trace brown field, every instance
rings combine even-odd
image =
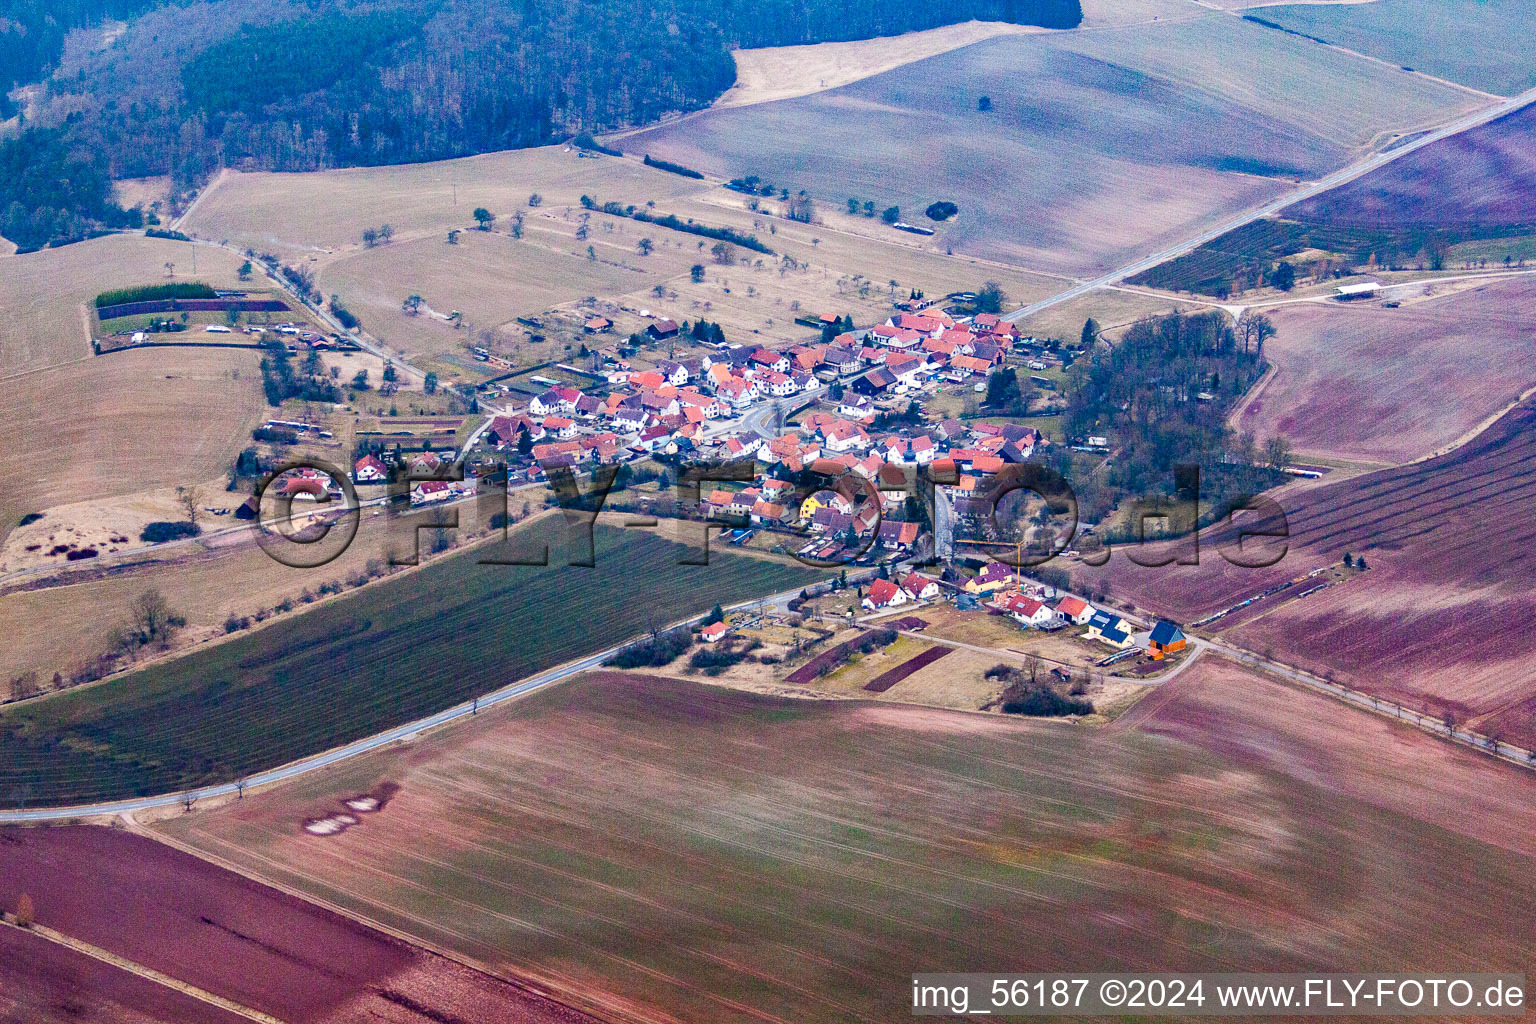
[[[175,263],[176,280],[199,280],[218,287],[236,287],[239,283],[236,272],[242,260],[234,254],[206,246],[136,235],[110,235],[66,246],[8,258],[0,275],[0,377],[8,377],[18,372],[82,360],[91,355],[87,308],[98,293],[112,288],[166,282],[165,262]]]
[[[1462,749],[1381,716],[1362,713],[1311,690],[1280,682],[1210,653],[1144,701],[1114,727],[1167,737],[1228,754],[1240,762],[1293,776],[1307,784],[1323,786],[1372,805],[1525,856],[1536,855],[1536,786],[1530,773]]]
[[[586,159],[558,146],[494,153],[451,161],[306,173],[224,173],[203,195],[180,225],[184,232],[299,259],[322,251],[361,246],[362,230],[390,223],[398,240],[420,234],[445,234],[450,227],[473,228],[472,210],[484,206],[504,219],[519,209],[527,215],[529,193],[540,192],[546,206],[575,206],[584,192],[627,203],[660,202],[707,188],[704,183],[643,166],[640,162],[608,158]]]
[[[1340,166],[1377,136],[1434,122],[1483,102],[1474,95],[1215,12],[1199,18],[1090,30],[995,37],[817,94],[747,107],[714,109],[625,137],[621,144],[723,177],[752,173],[841,209],[848,196],[899,205],[915,223],[928,203],[947,197],[962,207],[927,243],[1050,272],[1083,275],[1115,265],[1277,194],[1295,180]],[[955,80],[994,100],[991,113],[956,101]],[[1216,69],[1207,58],[1213,51],[1227,55]],[[1337,103],[1316,103],[1318,94],[1341,98]]]
[[[0,581],[23,570],[74,568],[80,563],[69,559],[71,551],[86,548],[95,549],[101,557],[122,556],[149,545],[140,538],[148,523],[183,520],[187,514],[178,500],[175,487],[167,487],[49,507],[43,518],[11,530],[0,549]],[[199,508],[234,508],[246,497],[227,494],[225,477],[199,483],[188,478],[187,484],[198,488],[201,498]],[[229,520],[205,512],[201,514],[205,528],[228,524]]]
[[[833,88],[997,35],[1047,31],[1034,26],[972,21],[878,38],[803,45],[732,50],[737,70],[736,83],[714,103],[715,107],[736,107],[806,95]]]
[[[90,358],[84,362],[41,370],[9,381],[0,400],[0,421],[13,425],[0,452],[0,542],[25,514],[62,504],[207,480],[220,474],[250,439],[249,431],[261,421],[265,410],[256,351],[232,349],[150,348]]]
[[[1530,780],[1490,765],[1513,804],[1508,847],[1484,841],[1483,821],[1426,821],[1426,804],[1397,807],[1379,797],[1380,766],[1340,755],[1315,772],[1304,762],[1256,757],[1191,711],[1185,739],[1128,730],[1075,729],[875,702],[778,700],[677,681],[610,673],[587,677],[452,729],[218,809],[172,817],[156,827],[230,862],[558,991],[579,992],[644,1021],[892,1021],[904,1019],[911,970],[968,968],[1007,956],[1041,970],[1300,970],[1345,962],[1389,967],[1431,962],[1442,970],[1523,963],[1533,954],[1530,829]],[[298,824],[387,779],[402,787],[383,812],[330,839],[305,835]],[[1466,770],[1437,759],[1424,752],[1416,774]]]
[[[405,1022],[466,1019],[513,1024],[578,1024],[592,1019],[361,925],[338,914],[254,882],[147,837],[106,827],[10,829],[0,833],[0,903],[11,908],[23,892],[34,897],[38,923],[247,1007],[293,1022],[337,1022],[379,1018]],[[88,1007],[113,998],[117,978],[86,978],[75,996]],[[203,1019],[227,1019],[224,1015],[202,1014]]]
[[[1081,4],[1084,14],[1083,28],[1100,28],[1105,26],[1147,22],[1175,18],[1192,18],[1202,16],[1204,12],[1180,0],[1082,0]]]
[[[1278,331],[1265,347],[1277,374],[1244,409],[1234,426],[1267,437],[1279,434],[1290,439],[1298,455],[1399,463],[1439,450],[1515,400],[1536,378],[1530,366],[1536,343],[1529,318],[1519,313],[1536,299],[1536,283],[1528,278],[1508,278],[1477,288],[1386,309],[1376,304],[1295,304],[1268,311]]]
[[[1187,622],[1232,605],[1279,582],[1339,561],[1346,552],[1367,557],[1369,571],[1301,599],[1313,581],[1263,600],[1214,624],[1238,644],[1432,713],[1450,712],[1475,729],[1526,745],[1536,739],[1536,642],[1524,625],[1536,608],[1528,583],[1532,573],[1530,503],[1536,495],[1536,409],[1527,402],[1468,444],[1445,456],[1279,497],[1291,533],[1285,558],[1266,570],[1229,566],[1216,550],[1222,531],[1205,537],[1199,566],[1138,567],[1121,551],[1104,570],[1074,569],[1078,582],[1096,588],[1106,582],[1114,596]]]
[[[471,332],[454,329],[441,318],[457,308],[476,331],[501,327],[491,345],[525,363],[567,357],[561,347],[531,344],[514,319],[559,307],[572,312],[578,300],[593,296],[621,335],[645,327],[640,309],[684,319],[718,321],[732,339],[752,335],[773,345],[809,340],[815,332],[792,322],[801,312],[846,311],[862,324],[886,318],[895,289],[920,288],[932,295],[975,288],[996,279],[1016,304],[1039,298],[1061,287],[1060,281],[974,258],[947,256],[871,221],[822,207],[816,224],[795,224],[770,211],[750,212],[735,193],[645,167],[633,159],[582,160],[549,148],[436,165],[435,178],[418,166],[303,175],[224,175],[188,217],[186,229],[263,247],[249,232],[285,231],[285,254],[315,269],[323,292],[339,294],[369,332],[411,356],[461,357]],[[738,250],[735,265],[716,265],[704,238],[618,217],[592,213],[588,239],[575,239],[582,212],[576,201],[585,192],[603,201],[656,202],[655,211],[755,234],[778,255]],[[464,230],[457,247],[445,244],[448,227],[467,227],[472,206],[463,196],[484,192],[506,201],[485,200],[502,217],[493,233]],[[393,244],[365,250],[353,235],[390,218],[397,231]],[[546,198],[541,208],[528,209],[523,185],[512,192],[504,177],[514,165]],[[431,311],[412,318],[399,310],[410,294],[420,294]],[[507,215],[520,208],[525,216],[525,239],[509,238]],[[457,178],[461,195],[458,208],[436,194]],[[706,266],[706,280],[694,285],[687,271],[696,262]],[[406,206],[413,186],[428,189],[425,202]],[[648,258],[636,253],[640,238],[651,238],[656,248]],[[443,375],[463,375],[463,367],[432,365]],[[576,338],[546,331],[546,336],[575,347]],[[781,268],[777,256],[793,257],[796,267]],[[312,215],[318,201],[326,213]]]
[[[469,333],[427,313],[411,316],[400,311],[403,300],[418,293],[431,309],[444,316],[458,309],[474,327],[491,328],[585,297],[649,290],[655,283],[685,273],[692,260],[665,246],[645,258],[635,252],[643,225],[619,221],[634,230],[618,235],[595,231],[587,243],[574,240],[575,224],[544,227],[544,217],[530,219],[524,240],[513,240],[508,234],[465,231],[457,246],[449,246],[439,233],[356,252],[323,265],[318,279],[323,291],[339,293],[371,334],[409,356],[454,351],[468,344]],[[593,243],[599,259],[589,261],[584,250]],[[644,231],[651,237],[676,233]]]
[[[17,1022],[79,1021],[106,1024],[234,1024],[247,1019],[155,982],[17,928],[0,926],[0,1019]]]
[[[1051,43],[1081,55],[1134,68],[1159,80],[1218,95],[1300,131],[1355,152],[1392,135],[1439,122],[1487,103],[1487,99],[1407,72],[1226,15],[1212,13],[1198,19],[1160,19],[1157,24],[1052,35]],[[1214,51],[1222,55],[1220,62],[1201,59]]]

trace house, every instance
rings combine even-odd
[[[717,642],[725,636],[728,630],[727,625],[723,622],[716,622],[704,627],[700,631],[700,639],[702,642],[711,643]]]
[[[759,396],[756,386],[751,382],[735,377],[731,377],[725,383],[719,384],[716,388],[717,397],[727,402],[735,409],[741,409],[751,405]]]
[[[882,520],[878,532],[878,540],[887,547],[896,548],[910,548],[920,534],[920,524],[913,522],[898,522],[891,520]]]
[[[790,362],[788,358],[780,353],[767,349],[759,348],[753,350],[750,355],[750,364],[757,368],[771,370],[781,374],[786,374],[790,369]]]
[[[584,323],[583,327],[584,333],[593,334],[606,333],[612,328],[613,323],[610,319],[600,316],[596,316]]]
[[[1016,571],[1010,566],[994,561],[986,564],[980,573],[965,584],[966,591],[973,594],[990,593],[1012,583],[1016,578]]]
[[[697,408],[706,419],[716,419],[729,413],[729,406],[714,396],[706,396],[693,391],[680,391],[676,399],[684,408]]]
[[[837,409],[839,415],[853,419],[862,419],[872,416],[876,411],[874,405],[865,397],[855,394],[846,393]]]
[[[385,481],[389,475],[385,466],[376,456],[368,455],[356,460],[354,467],[354,480],[358,483],[376,483]]]
[[[576,436],[577,428],[573,420],[558,416],[550,416],[544,420],[542,425],[546,433],[552,435],[561,440],[570,440]]]
[[[889,580],[883,579],[877,579],[872,582],[868,594],[863,601],[863,607],[872,610],[876,610],[898,606],[909,602],[909,597],[901,587]]]
[[[1167,654],[1182,650],[1186,647],[1187,639],[1179,626],[1167,620],[1158,620],[1150,632],[1147,645],[1147,649],[1152,658],[1159,660]]]
[[[545,416],[557,413],[571,413],[581,393],[573,388],[553,387],[531,399],[529,406],[529,412],[537,416]]]
[[[852,390],[862,395],[871,397],[883,393],[896,383],[896,377],[884,366],[873,369],[854,380],[850,386]]]
[[[820,365],[838,375],[843,375],[855,372],[859,368],[860,362],[857,347],[834,346],[827,349]]]
[[[1014,596],[1008,603],[1006,611],[1014,620],[1028,628],[1043,628],[1059,624],[1061,620],[1057,612],[1035,598],[1022,594]]]
[[[537,441],[544,436],[544,430],[540,422],[525,416],[499,416],[494,418],[488,430],[487,435],[491,442],[500,448],[516,443],[521,431],[526,428],[530,435],[530,440]]]
[[[937,581],[917,573],[911,573],[901,581],[901,588],[915,600],[926,600],[937,597],[940,592],[940,587]]]
[[[626,433],[636,432],[643,429],[649,419],[649,415],[645,409],[637,407],[621,407],[613,414],[613,424],[616,429]]]
[[[645,333],[654,340],[662,340],[677,337],[680,332],[679,325],[671,319],[665,318],[659,318],[645,328]]]
[[[1087,629],[1084,634],[1084,638],[1098,640],[1120,650],[1130,647],[1133,641],[1131,631],[1125,622],[1118,617],[1102,611],[1097,611],[1089,620]]]
[[[753,506],[750,513],[752,522],[759,525],[775,525],[783,522],[785,514],[785,507],[780,504],[759,499]]]
[[[669,360],[662,360],[657,363],[656,370],[666,381],[676,386],[680,386],[688,382],[690,375],[688,367],[681,363]]]
[[[1097,611],[1094,607],[1079,598],[1069,595],[1061,599],[1056,606],[1058,613],[1074,625],[1082,625],[1088,622]]]
[[[786,374],[772,370],[764,370],[757,375],[756,382],[761,389],[765,389],[770,396],[777,397],[787,397],[792,395],[798,390],[792,378]]]
[[[745,515],[751,512],[754,507],[761,498],[761,492],[756,488],[746,488],[732,496],[730,503],[725,510],[735,515]]]
[[[755,435],[739,435],[724,440],[721,444],[721,451],[724,456],[732,461],[754,455],[761,448],[763,440]]]
[[[866,439],[864,434],[853,424],[845,420],[838,420],[822,431],[825,446],[830,451],[840,453],[862,446]]]
[[[430,451],[424,451],[409,459],[409,471],[414,475],[435,474],[441,469],[443,462],[437,455]]]
[[[415,506],[439,503],[449,500],[455,495],[449,481],[429,480],[415,485],[411,491],[410,504]]]
[[[734,495],[729,490],[721,489],[716,489],[708,495],[701,498],[701,510],[710,515],[720,514],[727,511],[732,502]]]
[[[813,533],[830,535],[836,537],[844,533],[853,524],[853,516],[830,507],[820,507],[809,513],[802,505],[801,516],[810,518],[810,529]]]

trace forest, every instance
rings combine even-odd
[[[1102,346],[1069,368],[1065,390],[1068,403],[1062,428],[1068,438],[1099,434],[1109,436],[1116,454],[1103,473],[1068,475],[1084,508],[1084,519],[1097,520],[1123,499],[1173,494],[1176,465],[1199,465],[1202,498],[1217,506],[1236,495],[1257,493],[1285,479],[1279,472],[1287,457],[1283,438],[1262,445],[1252,436],[1235,436],[1225,421],[1233,405],[1264,372],[1263,343],[1274,331],[1266,317],[1249,317],[1235,330],[1222,312],[1212,311],[1192,314],[1173,313],[1139,320],[1112,346]]]
[[[53,72],[40,99],[30,105],[16,154],[23,158],[49,149],[118,178],[168,174],[182,192],[195,188],[219,168],[295,170],[422,161],[544,144],[655,120],[663,115],[705,107],[734,83],[732,49],[872,37],[978,18],[1068,28],[1082,20],[1079,0],[927,0],[887,6],[864,0],[521,0],[218,0],[180,8],[160,6],[133,17],[119,38],[98,52],[46,53],[29,64],[17,56],[11,74]],[[83,236],[92,227],[111,226],[110,195],[93,179],[40,205],[26,187],[0,182],[0,207],[46,205],[75,216],[18,226],[23,247]],[[77,23],[124,15],[134,6],[127,0],[81,5]]]

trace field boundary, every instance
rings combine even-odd
[[[54,929],[36,923],[24,928],[5,919],[0,925],[36,935],[40,938],[72,950],[76,952],[223,1010],[262,1024],[285,1024],[280,1019],[238,1003],[91,944],[67,935]]]
[[[422,936],[411,934],[319,896],[302,890],[219,856],[205,849],[188,844],[139,820],[130,812],[118,817],[129,831],[243,878],[323,909],[404,943],[508,984],[533,996],[615,1024],[647,1024],[638,1018],[623,1014],[606,1005],[574,1005],[554,992],[543,989],[533,979],[514,974],[472,957],[444,947]]]
[[[955,647],[939,646],[921,652],[899,665],[884,672],[864,685],[862,689],[875,693],[884,693],[903,680],[955,651]]]
[[[1327,680],[1303,669],[1261,656],[1229,642],[1212,638],[1200,638],[1199,642],[1216,653],[1253,670],[1293,683],[1306,686],[1360,709],[1402,722],[1429,734],[1528,770],[1536,772],[1536,749],[1529,749],[1501,740],[1494,740],[1470,729],[1448,726],[1444,721],[1385,698],[1381,698],[1343,684]]]
[[[0,809],[0,824],[77,821],[191,803],[276,785],[398,742],[414,740],[423,733],[534,692],[600,666],[623,649],[645,640],[649,633],[642,633],[604,650],[556,666],[422,718],[402,724],[345,745],[282,764],[233,781],[152,796],[94,804],[27,809]],[[729,612],[795,598],[803,588],[796,588],[736,603],[723,610]],[[708,612],[667,624],[666,629],[702,622]]]

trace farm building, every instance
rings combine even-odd
[[[1339,300],[1348,301],[1371,297],[1381,288],[1380,283],[1375,281],[1367,281],[1360,283],[1338,286],[1336,296]]]
[[[718,642],[727,634],[728,628],[724,622],[717,622],[704,627],[700,632],[700,637],[701,641],[708,643]]]
[[[680,331],[678,324],[670,319],[660,318],[647,326],[645,333],[654,340],[662,340],[677,337]]]
[[[1149,633],[1146,648],[1153,659],[1160,659],[1169,653],[1173,653],[1185,649],[1187,642],[1186,637],[1178,625],[1166,620],[1159,620]]]

